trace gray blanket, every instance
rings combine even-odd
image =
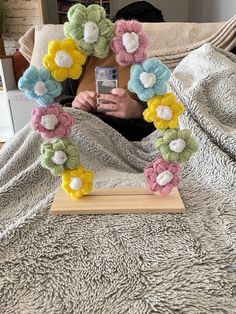
[[[182,179],[180,191],[186,207],[186,214],[170,215],[141,214],[125,215],[49,216],[48,212],[55,192],[60,183],[60,179],[52,177],[49,172],[41,167],[39,150],[42,139],[27,126],[13,137],[0,153],[0,313],[50,314],[55,313],[109,314],[176,313],[235,313],[236,303],[236,117],[236,58],[232,55],[215,49],[208,45],[204,45],[186,57],[174,71],[169,88],[174,91],[186,106],[186,111],[181,121],[181,126],[188,126],[200,142],[200,150],[182,169]],[[70,138],[79,145],[83,164],[95,172],[95,187],[144,187],[143,167],[157,155],[153,145],[157,131],[141,142],[129,142],[97,118],[81,111],[71,110],[76,122]]]

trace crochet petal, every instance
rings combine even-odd
[[[122,36],[126,31],[127,33],[126,22],[125,20],[118,20],[117,22],[116,20],[115,27],[115,32],[116,36],[121,37],[122,37]]]
[[[172,104],[174,104],[176,102],[176,98],[174,94],[169,92],[170,93],[167,93],[163,95],[158,96],[160,100],[161,105]]]
[[[78,199],[82,197],[83,195],[83,194],[81,190],[76,190],[78,191],[72,191],[70,192],[70,196],[75,199]]]
[[[103,7],[100,6],[95,4],[93,4],[87,7],[87,19],[88,21],[92,21],[96,23],[99,23],[101,20],[106,18],[106,12]]]
[[[50,42],[49,40],[48,47],[48,54],[51,55],[55,55],[57,51],[62,49],[61,42],[57,40],[51,40]]]
[[[163,187],[161,187],[161,189],[159,191],[161,195],[166,195],[170,193],[173,187],[172,185],[168,184]]]
[[[52,55],[45,55],[43,58],[43,63],[44,67],[46,67],[50,72],[56,69],[57,67],[56,62],[55,64],[54,56]]]
[[[167,89],[167,84],[163,81],[157,81],[155,86],[153,88],[155,94],[160,95],[164,95],[166,93]]]
[[[105,37],[101,36],[100,36],[97,42],[93,45],[94,51],[94,55],[98,57],[99,58],[104,58],[106,55],[109,50],[108,43],[107,44],[107,39]],[[107,50],[108,48],[108,51]]]
[[[25,93],[26,97],[30,99],[34,99],[38,97],[33,91],[26,91]]]
[[[91,55],[93,52],[93,45],[86,42],[85,41],[83,38],[79,41],[79,46],[82,51],[86,53],[86,55]]]
[[[148,122],[153,122],[156,118],[156,114],[153,110],[152,112],[148,107],[147,109],[145,109],[143,113],[144,119]]]
[[[154,96],[154,90],[151,88],[144,89],[146,88],[144,88],[142,92],[137,92],[137,94],[140,100],[144,101],[148,101],[150,99]]]
[[[30,66],[24,73],[24,77],[23,75],[24,79],[25,79],[32,82],[32,84],[38,81],[38,69],[34,66]]]
[[[92,189],[93,186],[92,183],[87,183],[83,185],[81,190],[84,195],[88,194]]]
[[[37,101],[40,105],[45,106],[53,103],[54,101],[54,97],[52,95],[46,94],[43,96],[39,96],[37,99]]]
[[[179,154],[178,162],[182,163],[186,162],[190,159],[193,154],[192,152],[187,150],[186,148],[184,151]]]
[[[167,143],[162,139],[164,138],[161,137],[157,139],[156,142],[156,148],[158,148],[164,145],[169,146],[165,144]]]
[[[129,20],[131,21],[126,21],[125,25],[126,27],[126,32],[131,32],[129,33],[133,32],[138,33],[142,31],[142,24],[139,22],[135,20]]]
[[[65,166],[70,169],[75,169],[80,164],[80,160],[78,156],[74,157],[69,157],[68,161],[66,162]]]
[[[169,142],[178,138],[178,131],[176,130],[170,129],[172,130],[167,130],[163,135],[163,139],[165,142]]]
[[[160,119],[156,119],[154,122],[154,126],[158,129],[166,129],[170,126],[169,125],[168,121],[165,121]]]
[[[77,157],[79,155],[79,151],[77,147],[73,144],[68,144],[65,150],[65,151],[69,156],[73,157]]]
[[[67,22],[64,25],[64,32],[65,36],[73,38],[75,40],[79,40],[83,38],[83,31],[82,27],[79,26],[80,24],[79,25],[75,23],[69,22],[71,23]]]
[[[64,68],[57,68],[52,71],[52,76],[53,76],[55,80],[60,81],[64,81],[67,77],[68,79],[68,69]]]
[[[187,149],[193,152],[196,152],[198,150],[199,146],[197,142],[194,138],[189,138],[191,139],[187,139],[186,142]]]
[[[87,8],[81,4],[76,4],[69,9],[68,14],[68,19],[69,21],[77,24],[80,25],[86,20],[87,16]]]
[[[63,109],[61,105],[54,104],[52,105],[48,107],[47,106],[47,110],[45,114],[50,115],[48,114],[52,114],[54,115],[58,118],[63,112]]]
[[[56,97],[60,95],[62,90],[62,87],[60,83],[56,81],[52,80],[49,80],[45,82],[45,85],[48,90],[48,94],[53,95],[51,96]]]
[[[113,36],[113,38],[110,42],[110,47],[113,51],[116,55],[117,54],[122,51],[125,50],[121,39],[117,37],[114,38]],[[117,58],[117,55],[116,56]]]
[[[59,120],[59,122],[66,127],[70,127],[73,123],[74,119],[73,118],[69,113],[65,112],[64,112],[60,115]]]
[[[42,67],[43,68],[40,68],[38,72],[38,76],[39,80],[43,81],[44,82],[51,79],[51,75],[50,73],[46,68]]]
[[[23,77],[21,77],[18,82],[18,88],[23,91],[30,90],[34,87],[33,86],[31,82],[27,80]]]
[[[64,50],[70,54],[77,48],[75,41],[71,38],[67,38],[63,40],[62,39],[61,44],[62,50]]]
[[[154,59],[148,59],[146,60],[142,63],[142,64],[144,71],[149,72],[154,72],[155,68],[159,65],[157,65],[158,63],[159,62]]]
[[[52,175],[55,176],[61,176],[63,173],[65,169],[66,168],[62,165],[59,165],[55,166],[54,164],[54,166],[51,170]]]
[[[110,20],[106,19],[104,20],[103,20],[98,24],[99,28],[99,32],[100,36],[102,36],[108,39],[112,36],[114,32],[114,28],[113,24]]]
[[[174,117],[176,118],[172,118],[169,122],[168,120],[167,123],[169,126],[169,128],[175,129],[179,126],[178,117]]]
[[[43,158],[41,161],[42,168],[43,167],[47,169],[50,169],[54,167],[55,165],[51,159],[52,158]]]
[[[145,50],[141,47],[139,47],[133,54],[135,62],[135,63],[139,63],[144,62],[142,61],[146,59],[146,54]]]
[[[69,70],[68,71],[68,77],[73,79],[77,79],[81,76],[82,70],[82,69],[81,65],[77,64],[73,64]]]
[[[55,131],[55,136],[58,137],[66,137],[68,135],[69,131],[67,128],[62,125],[59,124],[56,128]]]
[[[139,35],[139,42],[140,46],[144,49],[148,47],[149,45],[149,41],[147,35],[145,33],[141,32]]]
[[[85,54],[78,50],[72,50],[74,51],[70,53],[70,54],[73,59],[74,63],[82,65],[86,62],[87,56]]]
[[[116,56],[117,63],[121,65],[121,66],[125,66],[130,64],[134,62],[134,56],[132,54],[128,53],[124,50],[124,49],[120,51]]]
[[[164,144],[159,147],[160,153],[163,155],[161,156],[166,155],[170,153],[170,149],[168,145],[166,144]]]
[[[134,92],[138,94],[138,92],[141,93],[139,92],[143,92],[144,88],[140,83],[140,81],[139,80],[135,80],[131,79],[132,80],[128,81],[128,89],[132,92]]]
[[[58,140],[57,140],[53,143],[53,147],[54,151],[58,151],[60,150],[64,151],[65,150],[67,145],[66,146],[66,141],[65,141],[62,139]]]
[[[180,115],[184,112],[185,108],[182,103],[179,103],[177,102],[171,105],[172,112],[173,111],[176,115]]]
[[[134,64],[136,65],[132,65],[130,70],[130,74],[132,81],[133,79],[135,80],[139,80],[139,78],[142,72],[144,71],[142,65],[138,65]]]
[[[191,131],[189,129],[185,129],[180,131],[179,132],[178,134],[179,138],[186,140],[190,138],[191,138]]]
[[[163,158],[168,161],[179,161],[179,154],[175,152],[171,151],[169,153],[165,154],[163,154]]]

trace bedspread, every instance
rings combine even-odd
[[[235,313],[236,302],[236,96],[236,57],[206,44],[188,55],[176,68],[170,81],[170,87],[187,108],[181,120],[181,126],[191,128],[200,145],[200,149],[182,169],[182,180],[179,189],[186,207],[186,214],[156,214],[61,216],[49,216],[48,212],[55,192],[60,184],[60,179],[54,177],[40,165],[40,150],[41,138],[27,126],[15,135],[4,147],[0,153],[0,313],[44,313],[89,313],[132,313],[136,314],[147,313]],[[153,143],[157,135],[157,131],[140,142],[129,142],[118,133],[93,115],[77,110],[69,109],[76,121],[70,139],[80,146],[82,164],[95,171],[95,187],[143,187],[145,183],[142,171],[144,166],[155,157],[156,153]]]

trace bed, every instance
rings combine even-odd
[[[200,149],[182,169],[182,181],[179,189],[186,208],[186,213],[174,215],[170,214],[160,215],[145,214],[119,215],[49,216],[48,212],[60,181],[40,166],[40,146],[43,140],[27,126],[17,133],[0,152],[0,313],[144,313],[235,313],[236,303],[236,119],[236,56],[210,43],[200,44],[186,53],[173,71],[169,87],[185,105],[186,110],[181,120],[181,125],[190,128],[200,144]],[[153,142],[157,135],[156,131],[140,142],[130,142],[95,116],[81,111],[68,108],[76,120],[71,136],[72,141],[80,146],[82,163],[95,172],[95,187],[144,187],[143,167],[157,155]]]

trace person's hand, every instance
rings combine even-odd
[[[125,119],[140,118],[142,117],[143,109],[144,111],[142,104],[135,100],[131,98],[127,91],[128,90],[126,90],[122,88],[116,88],[111,91],[111,94],[102,94],[98,95],[99,99],[99,103],[97,106],[98,111],[109,110],[103,113],[107,115]],[[110,102],[108,103],[103,103],[103,101]]]
[[[91,111],[95,111],[97,110],[97,106],[96,93],[92,91],[86,91],[88,90],[80,92],[78,95],[77,95],[72,103],[72,107],[78,108],[78,109],[89,112]]]

